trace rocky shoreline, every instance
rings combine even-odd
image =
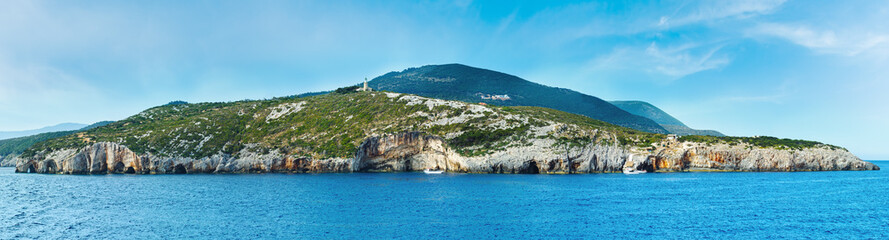
[[[26,173],[74,174],[108,174],[119,173],[142,174],[232,173],[332,173],[355,172],[399,172],[420,171],[427,168],[440,168],[451,172],[474,173],[512,173],[545,174],[621,172],[624,166],[631,165],[638,169],[653,172],[710,171],[812,171],[867,170],[879,170],[879,166],[861,160],[844,149],[812,148],[794,150],[752,147],[743,145],[709,144],[685,142],[665,142],[655,149],[639,149],[610,145],[590,144],[568,148],[559,148],[554,140],[537,140],[527,146],[509,148],[483,156],[464,157],[449,148],[443,138],[416,132],[406,132],[367,138],[358,149],[354,158],[314,159],[284,155],[275,150],[264,153],[254,152],[247,148],[234,155],[218,154],[203,158],[171,157],[135,153],[125,146],[116,143],[102,142],[79,149],[68,149],[39,153],[29,158],[17,158],[15,172]]]

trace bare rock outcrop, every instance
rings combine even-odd
[[[879,170],[879,167],[872,163],[863,161],[849,152],[843,149],[827,147],[828,146],[802,149],[786,149],[762,148],[745,145],[738,145],[718,144],[712,145],[697,143],[684,143],[682,147],[676,148],[665,148],[652,155],[650,161],[654,169],[664,171],[715,170],[738,171],[823,171],[846,170]]]
[[[468,171],[463,166],[462,158],[456,152],[449,148],[442,137],[426,135],[420,132],[403,132],[383,136],[367,138],[359,147],[356,156],[352,163],[352,171],[363,172],[419,171],[425,169],[442,169],[452,171]]]
[[[0,167],[15,167],[17,158],[19,156],[12,154],[5,156],[0,155]]]

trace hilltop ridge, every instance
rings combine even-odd
[[[550,108],[571,113],[582,115],[617,125],[651,133],[668,133],[668,131],[655,122],[647,118],[631,114],[599,98],[568,89],[551,87],[529,81],[509,74],[458,64],[446,64],[442,65],[429,65],[416,68],[410,68],[397,72],[391,72],[375,78],[368,83],[371,88],[381,90],[413,94],[427,97],[468,102],[480,102],[500,106],[534,106]]]

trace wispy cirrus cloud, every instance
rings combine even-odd
[[[723,46],[703,47],[692,44],[687,44],[671,48],[659,48],[656,43],[652,43],[644,52],[653,59],[653,70],[674,78],[679,78],[702,71],[718,68],[726,65],[730,63],[730,59],[724,55],[716,55]]]
[[[746,1],[684,1],[631,4],[592,2],[547,9],[521,21],[509,21],[514,25],[520,25],[518,35],[513,35],[511,39],[537,39],[534,43],[543,46],[546,51],[558,51],[571,48],[589,42],[610,42],[614,44],[604,51],[591,52],[587,60],[586,66],[592,75],[604,71],[619,71],[645,72],[652,80],[667,82],[700,72],[724,67],[732,63],[731,47],[736,41],[730,41],[733,37],[741,35],[736,28],[722,29],[725,24],[732,26],[738,22],[755,17],[772,14],[779,10],[786,0],[748,0]],[[707,29],[690,34],[682,29],[687,27]],[[622,42],[600,39],[633,39]]]
[[[672,28],[697,24],[704,24],[727,19],[744,19],[773,13],[783,5],[787,0],[742,0],[738,1],[670,1],[654,3],[615,3],[595,1],[546,9],[535,14],[521,24],[526,36],[535,36],[546,39],[548,44],[565,44],[580,39],[616,35],[629,35],[664,31]],[[618,12],[614,9],[623,9]]]
[[[889,34],[885,33],[881,34],[870,32],[843,32],[839,33],[830,29],[819,30],[808,26],[802,25],[775,23],[762,23],[748,31],[748,34],[754,37],[772,37],[786,40],[793,43],[813,50],[820,53],[846,55],[847,56],[854,56],[866,51],[877,48],[882,48],[889,44]]]
[[[724,45],[705,45],[693,43],[688,43],[676,46],[660,47],[657,42],[652,42],[646,47],[626,47],[618,48],[609,54],[592,60],[589,65],[596,71],[611,71],[642,70],[660,79],[675,80],[698,72],[720,68],[729,64],[731,60],[727,55],[718,53]]]
[[[771,14],[783,4],[787,1],[785,0],[748,0],[744,1],[704,1],[693,4],[688,3],[680,5],[674,12],[669,15],[663,15],[658,21],[657,25],[664,27],[672,27],[707,21],[718,20],[728,18],[747,18],[760,15]]]

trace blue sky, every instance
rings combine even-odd
[[[459,63],[505,72],[547,85],[569,88],[608,100],[643,100],[653,103],[694,128],[715,129],[731,135],[766,135],[814,140],[844,146],[863,159],[889,159],[889,1],[657,1],[653,2],[483,1],[29,1],[0,1],[0,130],[32,129],[64,122],[89,123],[102,120],[118,120],[172,100],[195,102],[268,98],[312,91],[327,90],[393,71],[426,64]]]

